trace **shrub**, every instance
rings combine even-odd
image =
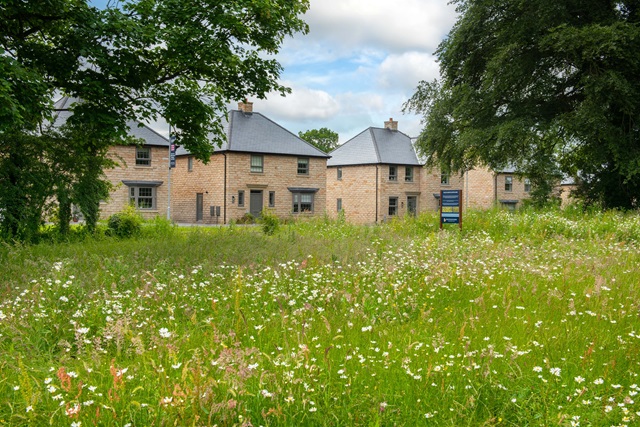
[[[278,217],[267,209],[263,210],[261,215],[260,222],[262,225],[262,231],[267,235],[272,235],[278,230],[280,221]]]
[[[237,224],[254,224],[255,222],[255,218],[252,214],[247,212],[241,218],[236,221]]]
[[[124,209],[124,210],[109,217],[108,222],[108,226],[109,234],[122,238],[128,238],[140,234],[143,221],[141,217],[131,205]]]

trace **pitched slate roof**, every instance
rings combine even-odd
[[[328,161],[327,166],[365,165],[372,164],[393,164],[419,166],[423,165],[418,159],[409,136],[399,131],[382,128],[370,127],[329,153],[331,157]]]
[[[141,126],[136,122],[128,120],[127,125],[129,129],[129,135],[136,138],[144,140],[146,145],[169,147],[169,140],[152,129],[148,126],[143,124]],[[54,126],[60,126],[66,122],[73,114],[71,110],[73,104],[81,102],[80,100],[66,96],[64,96],[54,104],[55,115],[54,116]]]
[[[226,139],[220,147],[215,147],[214,152],[223,152],[227,151],[285,155],[328,158],[329,156],[311,144],[305,141],[258,112],[247,113],[237,110],[233,110],[228,113],[229,120],[223,122],[224,131],[226,135]],[[181,155],[190,154],[185,148],[179,148],[176,154]]]

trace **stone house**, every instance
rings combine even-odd
[[[111,147],[107,155],[116,163],[116,167],[104,170],[105,177],[111,182],[113,189],[109,199],[100,203],[100,213],[101,219],[106,219],[111,215],[120,211],[130,204],[136,207],[142,216],[147,219],[166,214],[168,203],[169,140],[145,125],[128,121],[129,135],[139,141],[140,145],[120,145]],[[63,97],[53,105],[56,112],[55,123],[64,123],[71,115],[70,107],[79,100],[68,97]]]
[[[426,195],[422,183],[424,171],[414,151],[410,137],[398,130],[398,122],[391,119],[385,123],[384,128],[370,127],[343,144],[330,153],[331,158],[327,161],[327,212],[330,217],[337,217],[341,210],[347,221],[358,223],[376,223],[407,214],[416,214],[424,208]]]
[[[428,169],[424,168],[425,161],[417,156],[411,138],[398,130],[398,122],[390,119],[383,128],[370,127],[331,152],[327,172],[327,208],[329,216],[336,217],[341,210],[346,220],[356,223],[379,223],[396,216],[411,215],[430,210],[435,211],[439,209],[440,190],[457,189],[462,191],[463,208],[487,209],[499,205],[514,210],[529,194],[531,186],[528,180],[519,178],[512,169],[493,171],[486,168],[476,168],[460,174],[442,173],[438,168]]]
[[[326,170],[328,155],[258,112],[253,112],[252,102],[239,103],[239,109],[228,112],[228,119],[224,124],[226,139],[221,147],[216,147],[207,164],[200,162],[182,148],[178,150],[172,178],[172,219],[177,222],[216,223],[225,224],[249,214],[254,217],[259,216],[263,209],[268,209],[281,218],[320,215],[324,215],[326,208]]]
[[[142,145],[129,146],[119,145],[111,148],[109,154],[118,164],[115,168],[104,170],[105,174],[114,187],[109,200],[101,202],[101,218],[105,219],[111,215],[120,211],[130,204],[134,206],[145,219],[150,219],[158,215],[165,216],[167,212],[169,191],[169,140],[146,126],[139,127],[130,125],[130,134],[144,141]]]

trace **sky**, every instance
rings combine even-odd
[[[414,92],[420,80],[432,80],[439,76],[439,68],[433,53],[454,24],[456,16],[455,7],[445,0],[311,0],[310,9],[304,17],[310,28],[309,34],[297,36],[286,40],[277,58],[284,68],[281,81],[294,91],[286,97],[274,95],[265,100],[254,100],[254,110],[262,113],[293,132],[327,127],[339,134],[341,144],[371,126],[383,127],[385,120],[392,118],[399,122],[399,129],[410,136],[418,136],[421,126],[419,116],[402,114],[402,106]]]
[[[398,121],[398,129],[412,137],[418,136],[421,130],[420,117],[402,113],[402,106],[414,92],[420,80],[433,80],[439,76],[439,68],[433,53],[454,24],[456,16],[455,7],[444,0],[310,0],[310,10],[303,16],[309,27],[309,34],[286,39],[279,54],[275,57],[284,68],[280,82],[291,88],[292,93],[283,98],[278,94],[270,94],[266,100],[248,99],[254,102],[254,112],[259,112],[296,134],[301,131],[326,127],[339,134],[340,144],[345,142],[370,126],[383,127],[385,121],[391,118]],[[107,0],[94,0],[93,4],[99,5]],[[237,102],[229,107],[237,108]]]

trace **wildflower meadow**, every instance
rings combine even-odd
[[[0,246],[0,426],[44,425],[69,426],[623,426],[640,425],[640,217],[636,214],[586,212],[576,210],[539,212],[470,212],[462,232],[455,227],[439,231],[435,213],[375,226],[356,226],[324,219],[282,225],[270,236],[257,227],[166,228],[156,232],[151,225],[138,239],[96,238],[76,242]]]

